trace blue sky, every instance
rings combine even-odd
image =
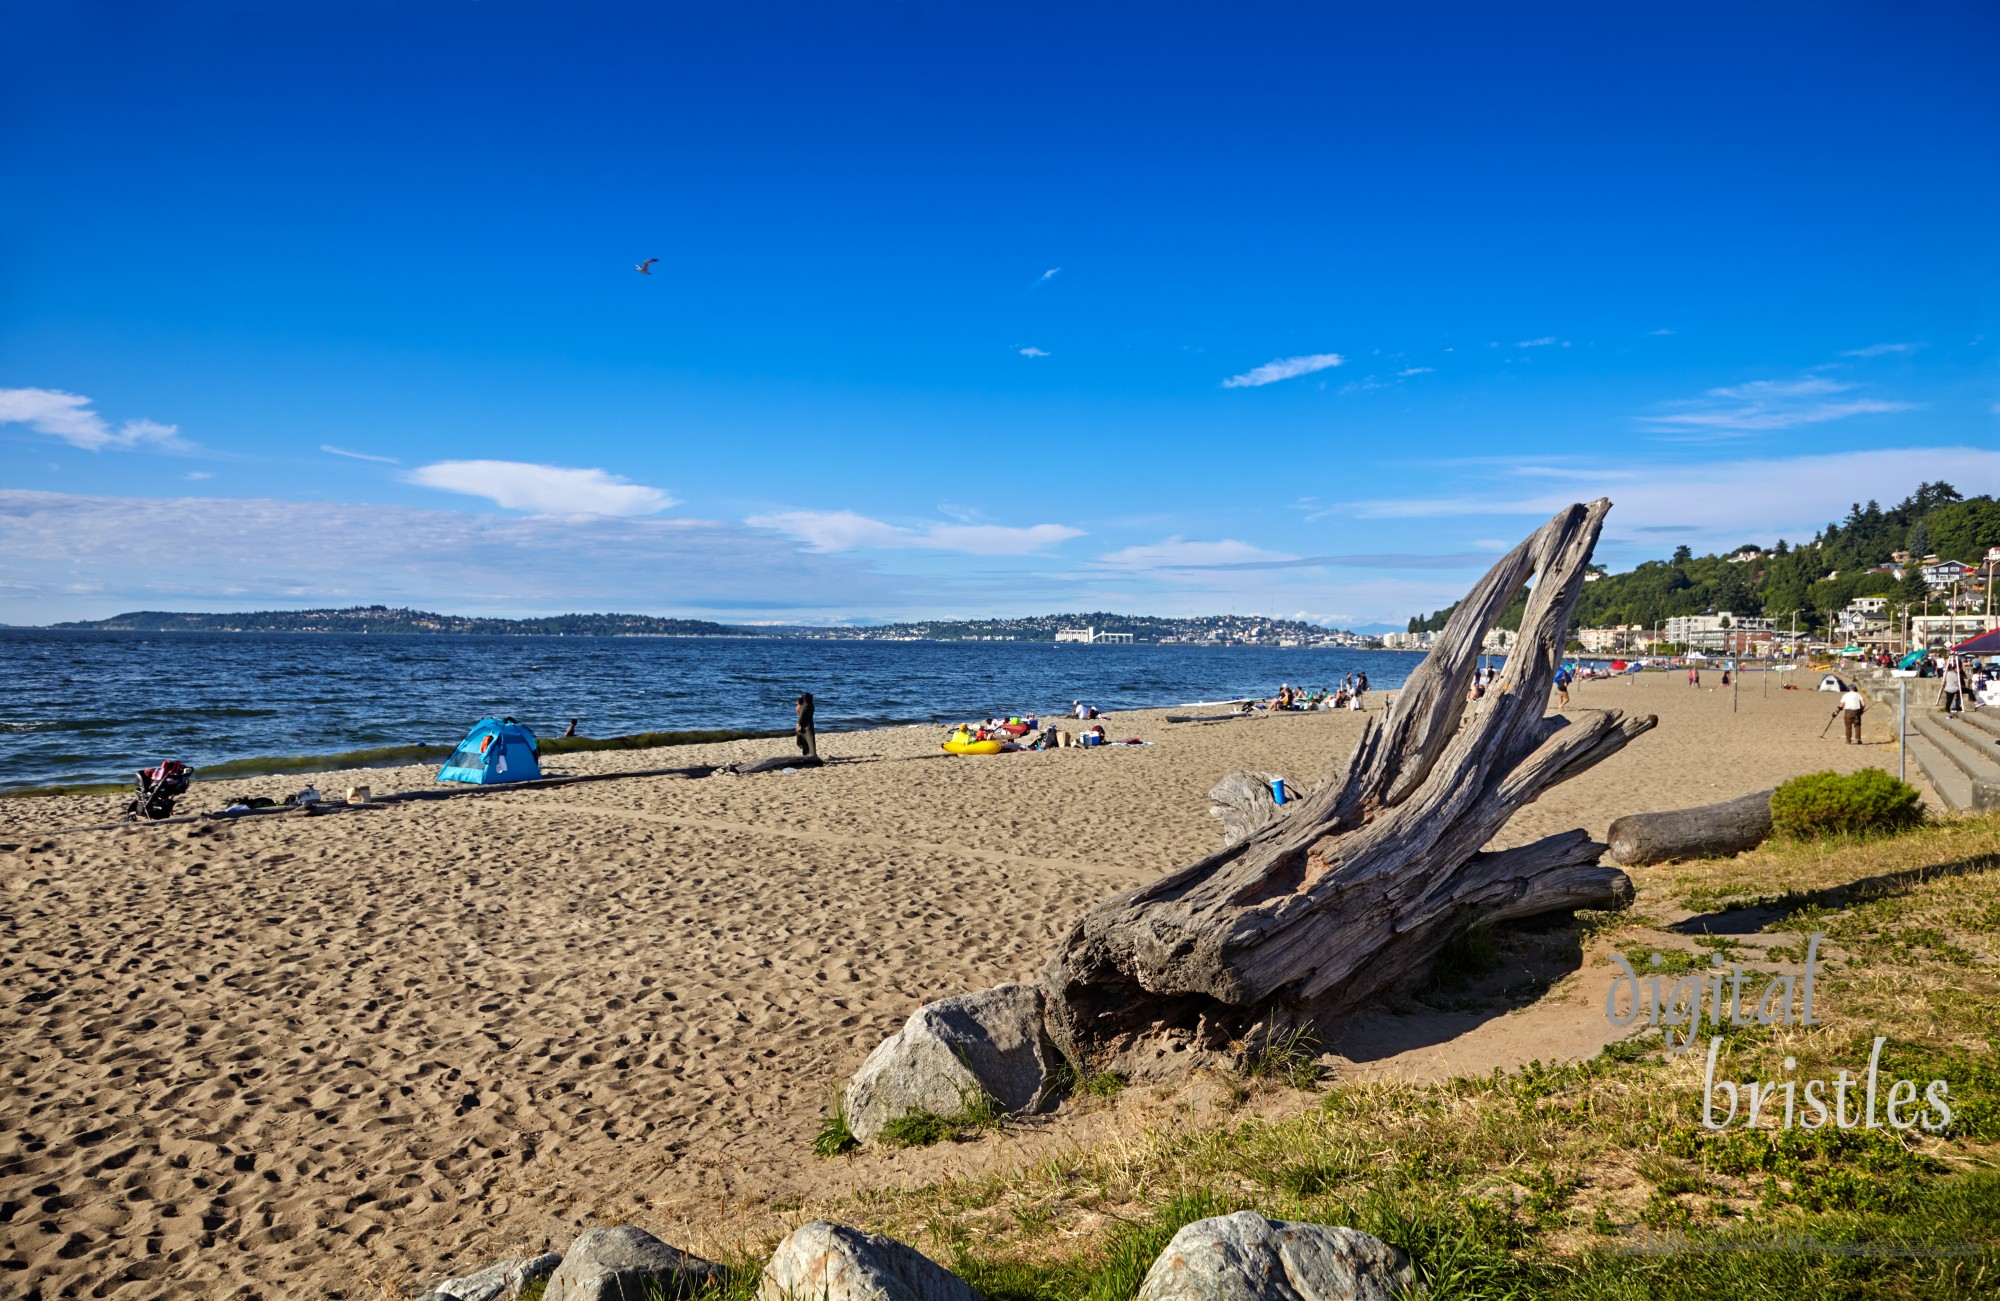
[[[1809,533],[1856,499],[1902,497],[1922,478],[2000,490],[2000,379],[1993,312],[2000,275],[2000,11],[1989,5],[1182,6],[303,4],[16,5],[0,30],[0,622],[37,623],[141,607],[221,609],[383,601],[465,612],[642,611],[792,622],[1071,610],[1280,612],[1350,626],[1392,623],[1455,598],[1499,550],[1567,501],[1610,495],[1607,563]]]

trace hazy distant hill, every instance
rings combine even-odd
[[[854,640],[955,640],[1053,642],[1059,628],[1095,627],[1098,631],[1130,634],[1138,642],[1203,642],[1361,645],[1367,638],[1304,622],[1253,616],[1218,615],[1171,618],[1103,612],[1041,615],[1008,619],[948,620],[860,626],[732,626],[709,621],[624,614],[578,614],[522,619],[464,617],[377,605],[342,609],[216,613],[133,611],[101,620],[51,624],[63,630],[158,632],[181,631],[219,632],[647,636],[746,636]]]
[[[527,619],[507,619],[454,616],[379,605],[341,609],[223,613],[129,612],[101,620],[52,624],[58,629],[161,632],[168,631],[424,634],[725,636],[751,634],[748,630],[707,621],[624,614],[575,614]]]

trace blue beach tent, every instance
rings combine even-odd
[[[540,777],[537,740],[531,731],[510,717],[497,720],[489,717],[481,720],[471,730],[437,775],[437,780],[481,784],[497,784],[532,780]]]

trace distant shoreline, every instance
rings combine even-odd
[[[1091,645],[1106,637],[1161,644],[1238,641],[1260,644],[1329,642],[1360,650],[1376,637],[1306,622],[1253,615],[1191,615],[1183,618],[1092,612],[1061,612],[1011,618],[913,620],[845,626],[776,623],[743,625],[698,619],[618,613],[578,613],[520,618],[450,615],[408,607],[371,606],[228,612],[127,611],[104,619],[55,622],[33,631],[321,633],[348,632],[364,635],[644,636],[789,638],[806,640],[1083,641]]]

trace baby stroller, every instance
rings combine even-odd
[[[126,812],[134,818],[156,820],[171,817],[174,799],[187,791],[194,769],[178,761],[167,760],[155,768],[137,771],[136,792],[127,805]]]

